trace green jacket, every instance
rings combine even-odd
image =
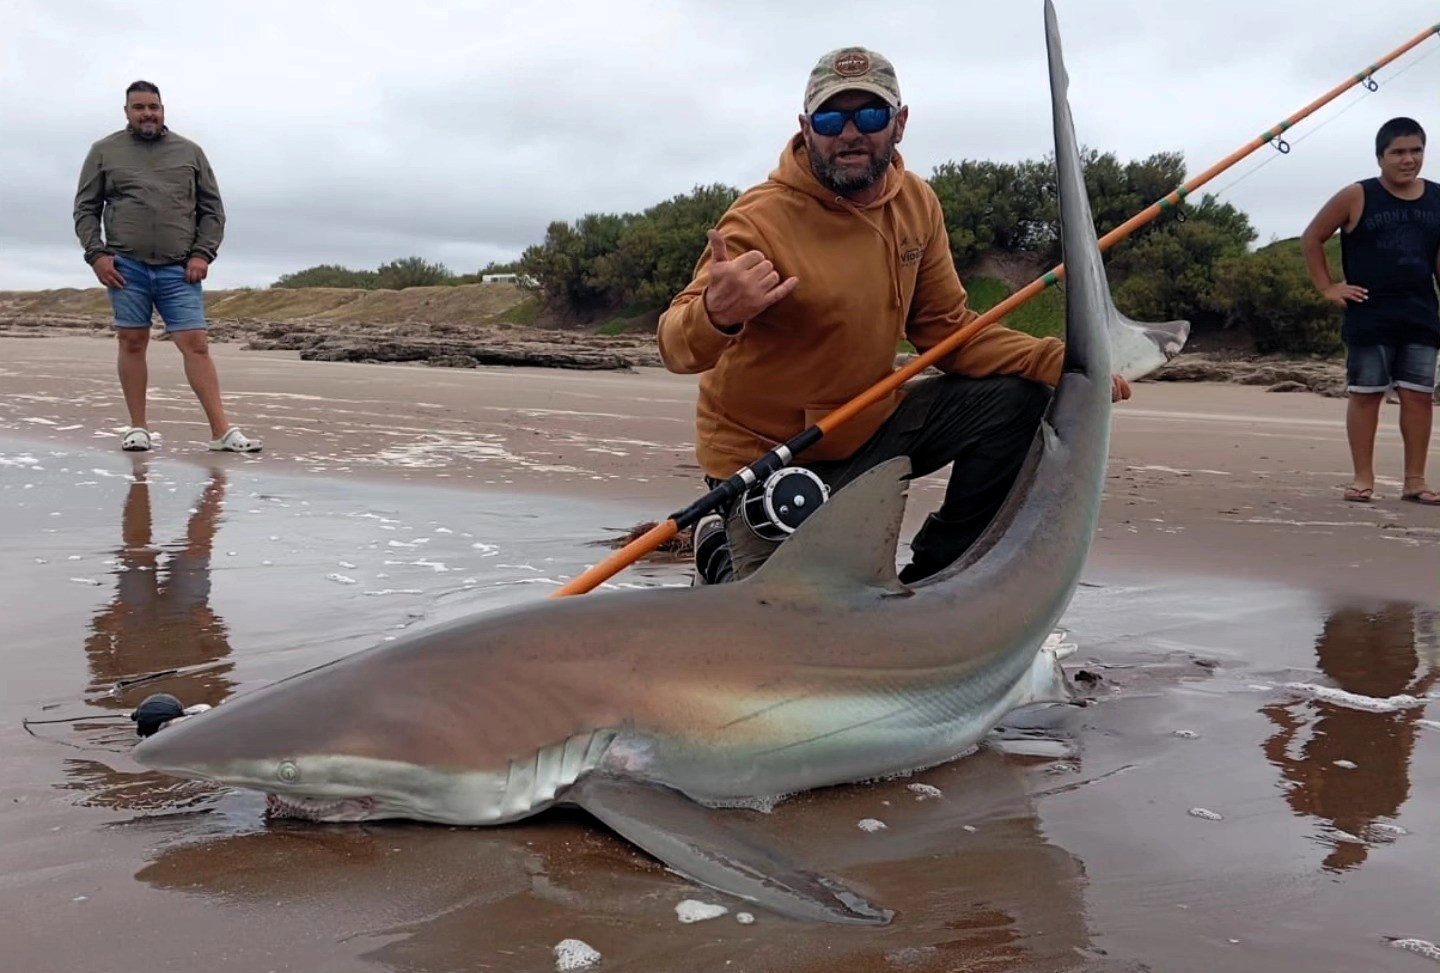
[[[225,219],[218,184],[206,156],[197,144],[164,128],[160,137],[151,141],[134,136],[127,127],[94,143],[86,156],[80,176],[74,206],[75,232],[84,249],[85,262],[92,264],[101,255],[118,253],[151,265],[179,264],[196,255],[213,262],[221,244]]]

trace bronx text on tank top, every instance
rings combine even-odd
[[[1413,343],[1440,346],[1440,305],[1436,291],[1436,262],[1440,249],[1440,185],[1424,179],[1424,193],[1415,200],[1404,200],[1388,191],[1377,177],[1359,182],[1364,192],[1364,209],[1355,229],[1341,234],[1342,266],[1346,282],[1365,288],[1369,295],[1365,301],[1347,303],[1341,337],[1350,345]]]

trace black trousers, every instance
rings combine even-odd
[[[977,539],[997,513],[1021,469],[1052,393],[1047,386],[1020,377],[1002,376],[974,379],[950,374],[925,378],[908,385],[901,405],[864,445],[849,459],[804,464],[828,484],[832,494],[874,466],[901,455],[911,458],[913,478],[927,475],[953,463],[942,506],[930,515],[912,540],[912,561],[899,573],[902,581],[915,582],[951,564]],[[707,584],[742,579],[760,567],[780,544],[758,537],[745,523],[738,500],[723,513],[730,558],[718,558]],[[707,479],[712,488],[721,481]]]

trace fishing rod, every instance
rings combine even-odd
[[[630,564],[674,538],[682,528],[693,526],[707,513],[747,492],[834,430],[973,337],[1048,288],[1057,285],[1065,275],[1063,262],[842,406],[822,417],[813,425],[729,477],[698,500],[659,523],[604,560],[592,566],[552,593],[552,597],[562,597],[589,591]],[[1166,212],[1178,208],[1191,193],[1264,145],[1273,144],[1282,155],[1291,151],[1282,134],[1359,83],[1372,92],[1378,89],[1375,73],[1440,31],[1440,24],[1435,24],[1275,125],[1097,240],[1102,253]]]

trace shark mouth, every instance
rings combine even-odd
[[[273,793],[266,793],[266,814],[269,818],[306,820],[318,822],[351,822],[365,820],[376,808],[376,800],[372,797],[349,798],[332,801],[299,797],[282,797]]]

